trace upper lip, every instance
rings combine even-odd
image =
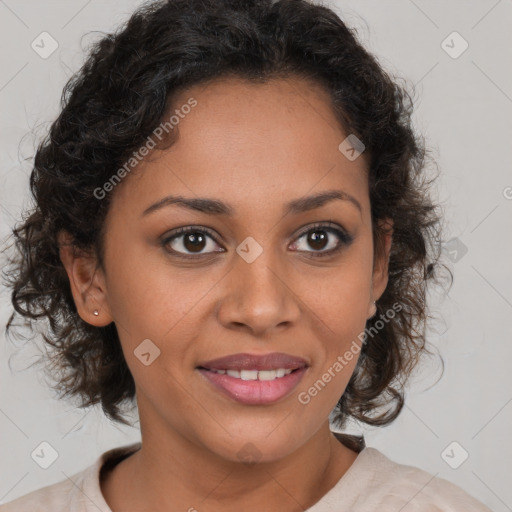
[[[275,352],[266,354],[256,354],[240,353],[231,355],[200,363],[197,367],[206,369],[229,370],[274,370],[282,368],[285,369],[295,369],[308,366],[307,362],[302,358],[284,353]]]

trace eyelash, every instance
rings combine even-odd
[[[303,230],[297,235],[296,240],[301,238],[311,232],[322,230],[337,235],[340,240],[336,248],[326,251],[320,252],[310,251],[306,251],[313,258],[319,258],[331,256],[340,251],[343,247],[351,244],[353,237],[344,231],[334,226],[337,226],[330,221],[326,223],[317,223]],[[162,240],[161,244],[167,251],[167,245],[172,241],[184,235],[192,233],[198,233],[208,235],[218,245],[220,245],[212,231],[204,227],[186,226],[178,229],[171,235]],[[202,258],[207,254],[213,254],[210,253],[191,255],[180,253],[171,249],[171,250],[177,257],[187,259],[197,259]]]

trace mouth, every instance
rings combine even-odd
[[[306,372],[309,366],[305,359],[282,353],[272,353],[263,355],[237,354],[202,363],[196,369],[214,389],[240,403],[251,405],[260,405],[274,403],[288,396],[298,384]]]
[[[246,381],[252,381],[256,380],[263,381],[272,381],[279,378],[282,378],[292,373],[301,369],[302,368],[290,369],[281,368],[275,369],[258,370],[256,369],[249,370],[217,369],[213,369],[198,367],[201,370],[210,371],[222,375],[227,375],[234,378]]]

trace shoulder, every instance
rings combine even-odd
[[[133,444],[112,449],[105,452],[91,465],[85,469],[59,482],[36,490],[0,506],[0,512],[93,512],[111,512],[101,493],[100,480],[100,474],[103,467],[111,465],[117,460],[134,452],[140,447],[140,443]]]
[[[372,490],[359,498],[364,507],[371,511],[371,507],[386,507],[391,510],[391,507],[396,507],[403,512],[458,512],[462,510],[466,512],[491,512],[491,510],[458,486],[447,480],[415,467],[394,462],[375,448],[367,447],[359,454],[359,470],[368,472],[371,476],[368,484]]]
[[[0,505],[0,512],[22,512],[26,511],[37,512],[62,512],[82,509],[72,508],[72,503],[76,504],[77,498],[75,483],[80,486],[83,483],[88,472],[90,472],[90,468],[75,474],[68,479],[59,482],[36,490],[3,505]]]

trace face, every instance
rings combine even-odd
[[[299,448],[324,424],[344,390],[356,365],[360,335],[387,283],[387,252],[374,261],[366,160],[363,155],[350,161],[338,148],[346,136],[333,114],[327,94],[316,84],[300,79],[281,79],[258,85],[235,79],[226,79],[188,89],[177,98],[173,107],[178,109],[192,98],[197,102],[193,108],[181,110],[178,141],[168,150],[156,151],[116,188],[106,222],[104,269],[96,271],[86,294],[80,288],[80,274],[66,264],[81,317],[93,325],[116,324],[126,360],[135,381],[142,433],[177,436],[225,459],[238,461],[241,448],[254,444],[262,460],[279,459]],[[263,361],[260,369],[274,366],[297,370],[269,381],[247,380],[201,368],[209,361],[234,354],[264,355],[278,352],[296,360]],[[168,196],[216,201],[209,209],[164,200]],[[254,374],[255,362],[249,361],[245,378],[274,378],[273,373]],[[307,202],[311,197],[333,191],[339,197]],[[342,356],[350,349],[354,355],[350,361]]]

